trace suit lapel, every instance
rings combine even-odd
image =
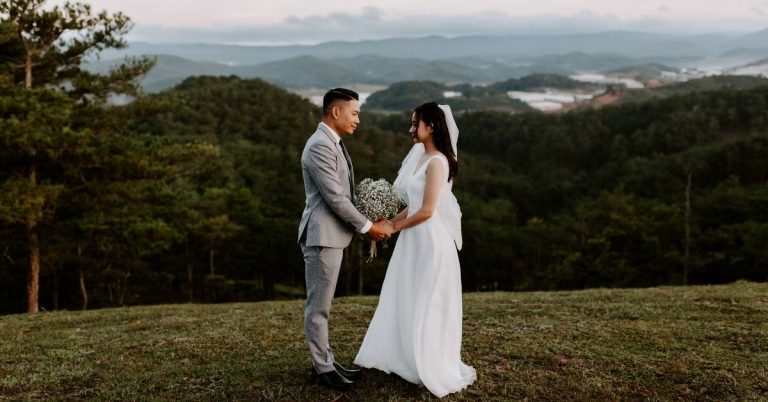
[[[350,183],[350,193],[352,197],[353,202],[356,202],[355,188],[354,169],[352,163],[351,158],[343,142],[341,142],[338,144],[342,151],[347,164],[349,176],[348,178]]]
[[[319,124],[318,126],[318,130],[322,131],[332,142],[336,143],[336,141],[334,135],[329,131],[325,125],[326,124]]]
[[[348,178],[350,190],[350,194],[354,203],[355,200],[355,191],[354,170],[351,158],[348,153],[344,150],[336,140],[335,135],[326,128],[324,124],[320,124],[317,128],[321,131],[334,143],[337,153],[341,158],[347,162]]]

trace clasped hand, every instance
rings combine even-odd
[[[377,241],[389,239],[394,232],[395,232],[394,225],[391,221],[385,219],[381,219],[383,220],[376,221],[369,230],[368,233],[372,239]]]

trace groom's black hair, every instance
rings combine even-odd
[[[359,100],[359,96],[357,92],[344,88],[335,88],[330,90],[324,95],[323,100],[323,111],[325,115],[329,114],[336,101],[341,100],[346,101],[355,100]]]

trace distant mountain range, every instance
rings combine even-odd
[[[285,88],[320,88],[357,83],[388,85],[395,82],[427,80],[451,84],[466,82],[481,84],[501,81],[537,73],[549,73],[565,75],[583,72],[619,71],[636,65],[661,65],[671,68],[706,66],[733,67],[768,57],[768,29],[748,35],[732,36],[720,34],[690,36],[629,32],[611,32],[583,35],[475,36],[448,38],[438,36],[353,42],[331,42],[310,46],[250,46],[131,43],[127,49],[105,51],[101,60],[90,63],[89,68],[95,71],[104,71],[126,56],[157,55],[158,64],[144,81],[144,88],[152,93],[167,88],[190,76],[201,75],[237,75],[244,78],[258,77]]]
[[[567,54],[530,58],[514,63],[479,57],[450,60],[423,60],[412,58],[397,58],[367,55],[346,58],[324,59],[312,56],[300,56],[289,59],[248,66],[234,66],[218,63],[190,60],[176,56],[164,55],[148,56],[157,59],[157,65],[144,80],[143,87],[150,92],[160,91],[179,83],[189,76],[207,75],[218,76],[236,75],[245,78],[261,78],[271,83],[287,88],[322,88],[353,84],[372,84],[387,85],[397,82],[427,80],[449,84],[466,83],[485,84],[540,73],[567,75],[585,71],[602,71],[652,63],[644,59],[639,59],[611,54],[590,55],[582,53]],[[105,60],[89,63],[86,67],[92,71],[102,73],[123,60]],[[669,67],[669,71],[677,71],[676,67]]]
[[[737,48],[764,48],[768,42],[768,29],[750,34],[738,36],[723,34],[689,35],[630,32],[607,32],[588,34],[519,35],[495,36],[466,36],[451,38],[436,36],[413,38],[398,38],[349,42],[328,42],[315,45],[265,46],[241,46],[206,44],[158,44],[142,42],[133,42],[128,49],[107,51],[104,58],[119,58],[125,55],[164,54],[182,57],[193,60],[213,61],[225,64],[251,65],[280,60],[306,55],[325,59],[334,58],[347,58],[367,54],[373,54],[384,57],[411,58],[426,60],[454,59],[474,56],[497,57],[505,60],[576,52],[593,53],[614,53],[632,57],[713,57]]]

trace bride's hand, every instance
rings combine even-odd
[[[391,232],[391,234],[393,234],[397,232],[395,228],[395,224],[390,220],[386,220],[387,224]]]
[[[373,226],[369,230],[369,234],[372,239],[377,241],[382,240],[386,240],[391,236],[393,227],[390,222],[382,219],[373,223]]]

